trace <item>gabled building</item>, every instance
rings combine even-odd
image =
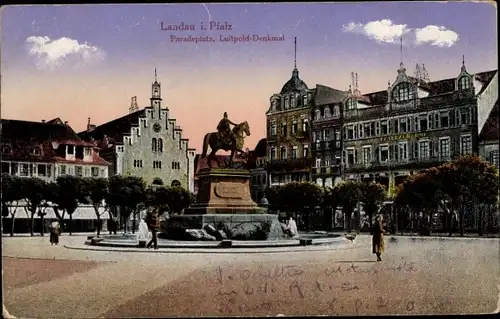
[[[152,93],[149,106],[139,110],[133,107],[130,108],[129,114],[101,125],[92,125],[89,118],[87,130],[78,134],[85,140],[93,143],[102,149],[101,155],[111,163],[109,175],[122,174],[142,177],[148,185],[182,186],[192,192],[194,191],[194,169],[195,149],[189,148],[188,140],[182,136],[182,128],[176,125],[176,120],[170,117],[169,109],[162,106],[161,85],[157,80],[155,71],[155,79],[152,85]]]
[[[497,167],[500,171],[499,158],[499,109],[498,100],[497,100],[486,121],[480,132],[478,140],[479,146],[479,154],[482,159]]]
[[[267,142],[265,138],[259,141],[256,146],[253,150],[249,152],[249,158],[247,163],[247,167],[250,171],[251,175],[250,190],[252,198],[256,203],[260,204],[260,202],[264,196],[266,188],[269,186],[268,174],[266,169],[267,163]]]
[[[108,177],[108,169],[109,163],[99,156],[97,146],[81,139],[66,122],[62,122],[59,118],[48,121],[35,122],[18,120],[1,120],[1,172],[22,177],[38,177],[48,182],[55,181],[59,176],[70,175],[84,177]]]
[[[386,90],[348,99],[344,105],[343,120],[343,162],[345,179],[375,180],[392,190],[409,175],[451,160],[459,156],[478,152],[478,126],[483,126],[487,116],[485,110],[491,110],[497,98],[484,99],[484,94],[498,91],[496,70],[472,74],[467,71],[464,62],[456,77],[432,82],[427,82],[407,75],[405,67],[401,64],[396,79]]]

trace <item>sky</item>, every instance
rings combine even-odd
[[[204,134],[213,131],[225,111],[235,123],[249,121],[252,135],[245,139],[245,146],[252,149],[266,133],[266,114],[273,94],[278,93],[291,76],[294,65],[294,38],[297,37],[296,62],[300,77],[311,89],[320,84],[346,91],[351,83],[351,72],[358,73],[359,88],[362,94],[387,89],[387,81],[394,82],[401,59],[409,75],[413,75],[417,63],[424,64],[431,81],[455,77],[459,74],[463,55],[469,73],[498,69],[496,8],[491,3],[455,2],[345,2],[339,3],[200,4],[9,6],[1,8],[1,118],[39,121],[59,117],[78,132],[85,130],[89,116],[93,124],[99,125],[127,114],[132,96],[136,96],[140,108],[148,106],[155,67],[162,86],[163,105],[168,107],[171,115],[183,129],[183,136],[190,139],[189,146],[200,151]],[[253,35],[283,37],[280,41],[251,41],[235,42],[221,40]],[[180,37],[189,38],[212,37],[214,42],[176,42]],[[169,30],[181,24],[193,26],[194,30]]]

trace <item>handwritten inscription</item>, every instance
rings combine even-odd
[[[375,293],[377,278],[382,274],[393,276],[395,280],[400,280],[403,286],[407,279],[405,275],[411,275],[418,271],[417,267],[414,262],[402,261],[398,263],[342,264],[334,264],[318,272],[322,275],[308,276],[309,269],[291,265],[279,265],[270,268],[242,269],[234,271],[221,267],[217,267],[215,279],[218,285],[215,295],[217,299],[220,314],[225,315],[257,314],[270,315],[277,313],[285,313],[287,308],[300,306],[300,301],[313,298],[317,304],[314,311],[318,314],[357,314],[384,313],[388,314],[401,313],[413,314],[434,312],[441,313],[453,310],[451,302],[445,301],[438,301],[424,302],[417,300],[411,294],[404,298],[399,295],[389,296]]]

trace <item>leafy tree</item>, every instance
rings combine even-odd
[[[361,198],[360,198],[363,203],[363,207],[365,212],[368,216],[369,220],[369,225],[371,231],[372,228],[372,219],[374,214],[376,214],[380,206],[386,197],[385,190],[384,186],[378,183],[370,182],[372,183],[363,183],[359,186],[361,186]]]
[[[307,182],[290,182],[280,188],[278,197],[284,210],[291,212],[305,212],[304,216],[306,227],[309,227],[310,218],[312,213],[316,211],[316,207],[323,203],[323,189],[315,183]]]
[[[142,178],[134,176],[113,175],[109,180],[108,188],[109,190],[106,196],[106,203],[113,208],[119,208],[121,217],[123,221],[128,221],[130,214],[137,214],[138,210],[138,205],[146,200],[146,191],[145,184]]]
[[[335,186],[332,191],[332,196],[334,196],[337,203],[342,207],[344,214],[348,227],[349,233],[351,229],[351,216],[355,209],[359,203],[362,195],[361,190],[361,183],[356,181],[345,181]],[[356,229],[358,226],[356,224]]]
[[[8,215],[10,213],[12,223],[11,227],[10,236],[14,236],[14,227],[15,217],[17,210],[19,206],[19,202],[23,199],[23,181],[25,180],[19,177],[6,174],[2,174],[1,184],[2,206],[2,213]]]
[[[44,203],[47,196],[46,191],[47,184],[44,180],[35,177],[27,178],[23,179],[22,195],[27,203],[26,212],[30,217],[31,224],[30,229],[31,236],[35,235],[34,234],[34,219],[35,215],[39,209]]]
[[[107,210],[102,211],[101,213],[99,209],[103,207],[104,203],[109,191],[108,186],[108,180],[104,178],[86,178],[82,180],[82,193],[88,198],[87,202],[93,206],[96,215],[97,221],[97,237],[99,237],[102,225],[101,217]]]
[[[85,197],[85,193],[83,191],[83,183],[81,178],[73,176],[67,175],[59,176],[56,181],[58,185],[58,206],[62,209],[68,214],[70,218],[69,227],[69,234],[72,235],[72,217],[79,205],[79,203],[83,203],[87,201]]]
[[[498,190],[499,182],[496,168],[476,156],[469,155],[459,158],[451,163],[442,165],[437,168],[438,173],[437,175],[441,182],[443,192],[449,200],[452,208],[458,208],[460,228],[460,235],[463,236],[464,232],[464,216],[466,210],[473,210],[481,204],[494,205],[498,202]],[[482,228],[482,219],[479,224]]]
[[[266,188],[265,192],[265,196],[267,199],[269,203],[269,210],[272,211],[277,211],[281,209],[282,208],[280,204],[279,194],[280,188],[279,186],[271,186]]]

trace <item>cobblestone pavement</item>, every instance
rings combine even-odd
[[[3,238],[4,286],[4,303],[9,312],[18,317],[56,318],[133,317],[256,315],[342,315],[480,313],[490,313],[498,309],[500,275],[499,271],[500,243],[498,239],[437,239],[413,240],[407,237],[386,237],[386,251],[381,262],[375,262],[371,250],[371,237],[361,235],[351,244],[340,247],[324,247],[320,250],[254,254],[222,254],[212,253],[184,254],[152,252],[148,253],[74,250],[63,248],[64,244],[78,244],[86,239],[80,236],[62,236],[60,246],[51,246],[46,238]]]

